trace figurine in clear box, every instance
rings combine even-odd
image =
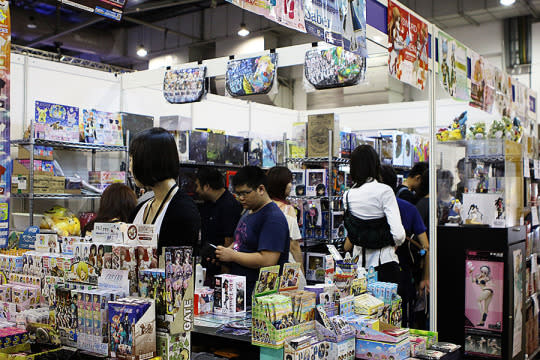
[[[497,215],[496,219],[499,220],[504,218],[504,201],[502,197],[500,197],[496,200],[495,204]]]
[[[461,223],[461,203],[452,195],[451,190],[453,183],[453,176],[451,172],[447,170],[440,170],[437,172],[438,194],[438,218],[440,224],[453,223]]]
[[[476,204],[471,204],[468,211],[468,214],[466,222],[469,224],[482,224],[483,215]]]

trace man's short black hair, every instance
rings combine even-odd
[[[419,187],[417,190],[417,196],[420,197],[424,197],[429,194],[429,169],[426,169],[423,173],[421,177],[421,179]]]
[[[410,177],[412,178],[419,175],[420,175],[421,177],[425,170],[429,168],[429,164],[426,162],[418,162],[413,166],[408,175],[408,177]]]
[[[359,186],[363,185],[370,177],[378,181],[380,180],[380,161],[379,156],[373,147],[369,145],[360,145],[351,153],[350,172],[353,182]]]
[[[145,186],[153,186],[157,183],[171,178],[176,180],[179,174],[179,168],[180,166],[178,152],[174,137],[163,128],[150,128],[140,132],[135,136],[131,142],[129,152],[132,162],[133,176]]]
[[[397,185],[397,176],[395,171],[393,167],[389,165],[381,165],[381,177],[382,183],[383,183],[391,187],[394,192],[395,192]]]
[[[233,178],[232,181],[234,187],[245,185],[253,189],[257,189],[260,185],[264,185],[266,188],[266,176],[263,170],[256,166],[245,166],[241,168]]]
[[[201,187],[205,185],[209,185],[211,189],[218,190],[225,188],[224,176],[219,170],[211,168],[200,168],[197,172],[196,176],[198,181]]]

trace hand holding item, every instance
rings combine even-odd
[[[234,258],[236,254],[236,251],[231,248],[229,248],[221,246],[217,246],[215,253],[216,253],[216,258],[223,262],[234,262]]]

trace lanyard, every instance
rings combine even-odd
[[[177,186],[177,184],[174,184],[170,189],[167,194],[163,201],[161,202],[160,206],[153,219],[151,224],[155,224],[155,222],[161,211],[164,205],[167,201],[172,192]],[[144,218],[144,222],[146,225],[150,211],[150,209],[148,209],[148,211],[145,217]]]

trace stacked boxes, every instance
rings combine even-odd
[[[215,285],[214,294],[215,298],[214,305],[214,311],[217,312],[227,314],[233,314],[245,312],[246,306],[246,281],[245,276],[237,276],[233,275],[223,274],[215,276]]]

